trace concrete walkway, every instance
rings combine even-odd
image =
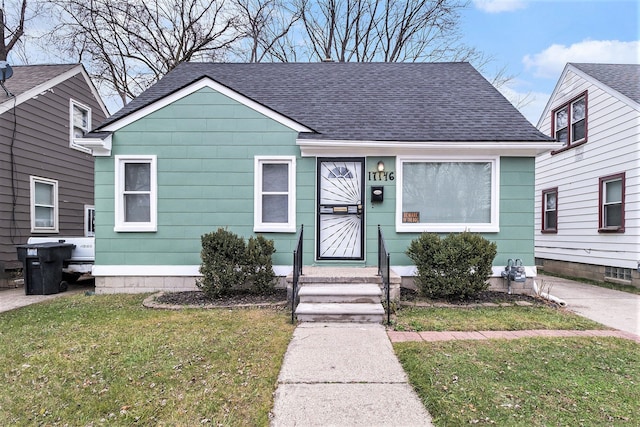
[[[614,337],[632,340],[640,344],[640,336],[628,332],[616,330],[520,330],[516,331],[484,331],[462,332],[453,331],[443,332],[430,331],[424,332],[414,332],[388,331],[388,336],[392,342],[421,341],[431,342],[438,341],[467,340],[504,339],[513,339],[533,337]]]
[[[279,377],[271,423],[273,427],[296,426],[432,426],[431,418],[411,386],[394,352],[384,327],[378,324],[312,323],[301,323],[296,329],[286,354]]]
[[[580,315],[609,327],[634,334],[640,336],[640,295],[608,289],[583,283],[551,276],[539,275],[537,284],[542,287],[544,291],[563,300],[567,303],[567,309]]]

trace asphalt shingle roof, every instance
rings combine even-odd
[[[604,64],[582,63],[570,63],[575,67],[636,102],[640,104],[640,64]]]
[[[34,65],[12,66],[13,74],[10,78],[5,81],[4,85],[13,95],[17,96],[34,88],[78,66],[78,64],[57,64],[53,65]],[[0,102],[3,102],[9,98],[4,91],[0,90]]]
[[[520,112],[468,63],[356,63],[322,62],[318,63],[266,63],[250,64],[228,63],[183,63],[107,120],[97,130],[126,116],[204,77],[208,77],[261,104],[314,130],[313,134],[300,134],[301,138],[365,141],[519,141],[535,142],[551,140],[525,119]]]

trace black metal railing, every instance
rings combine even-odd
[[[378,275],[381,276],[386,304],[385,309],[387,317],[387,324],[390,324],[391,305],[390,302],[390,255],[386,248],[384,237],[380,225],[378,225]]]
[[[295,323],[295,310],[297,305],[298,295],[298,284],[300,276],[303,274],[303,233],[304,227],[302,224],[298,233],[296,246],[293,252],[293,274],[291,298],[291,320],[292,324]]]

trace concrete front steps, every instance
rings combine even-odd
[[[299,301],[295,314],[299,322],[336,322],[383,323],[385,314],[382,304],[383,293],[381,276],[377,276],[377,268],[369,267],[332,267],[304,266],[303,274],[300,278],[298,295]],[[399,293],[400,285],[400,277],[393,275],[391,287],[392,300]]]
[[[377,284],[316,284],[302,286],[298,293],[300,301],[296,309],[296,316],[299,322],[349,322],[372,323],[382,323],[384,316],[384,309],[381,303],[382,291]]]

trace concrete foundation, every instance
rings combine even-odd
[[[135,293],[147,293],[160,291],[173,292],[195,291],[199,290],[196,284],[197,277],[185,276],[101,276],[95,278],[95,284],[96,294]],[[319,268],[310,267],[304,269],[304,274],[301,278],[302,284],[311,284],[315,281],[327,283],[332,280],[336,283],[375,283],[381,286],[381,280],[374,269],[368,268],[350,268],[332,269],[325,271]],[[400,297],[400,288],[416,289],[414,278],[410,276],[401,277],[392,273],[390,282],[390,299],[397,302]],[[533,279],[528,277],[525,282],[511,282],[511,292],[515,294],[533,295]],[[489,290],[508,292],[508,285],[506,280],[500,277],[491,277]],[[275,287],[291,289],[291,276],[287,277],[279,277]],[[333,273],[333,277],[328,276]]]
[[[607,267],[603,265],[588,264],[555,260],[539,258],[536,258],[536,265],[541,268],[546,272],[560,275],[568,277],[582,278],[602,282],[608,282],[633,286],[640,288],[640,272],[636,269],[630,269],[631,276],[631,280],[623,280],[616,278],[606,277],[605,272]]]
[[[533,287],[533,281],[536,278],[527,277],[525,282],[516,282],[512,281],[510,288],[512,294],[535,295]],[[509,285],[506,279],[499,277],[491,277],[489,280],[489,290],[494,291],[498,291],[508,293],[509,291]],[[413,277],[407,276],[402,277],[402,287],[405,288],[416,290],[417,288]]]
[[[160,277],[156,276],[152,277],[136,276],[104,276],[95,278],[95,290],[96,294],[136,293],[146,293],[160,291],[174,292],[191,291],[197,291],[196,281],[196,277]]]

